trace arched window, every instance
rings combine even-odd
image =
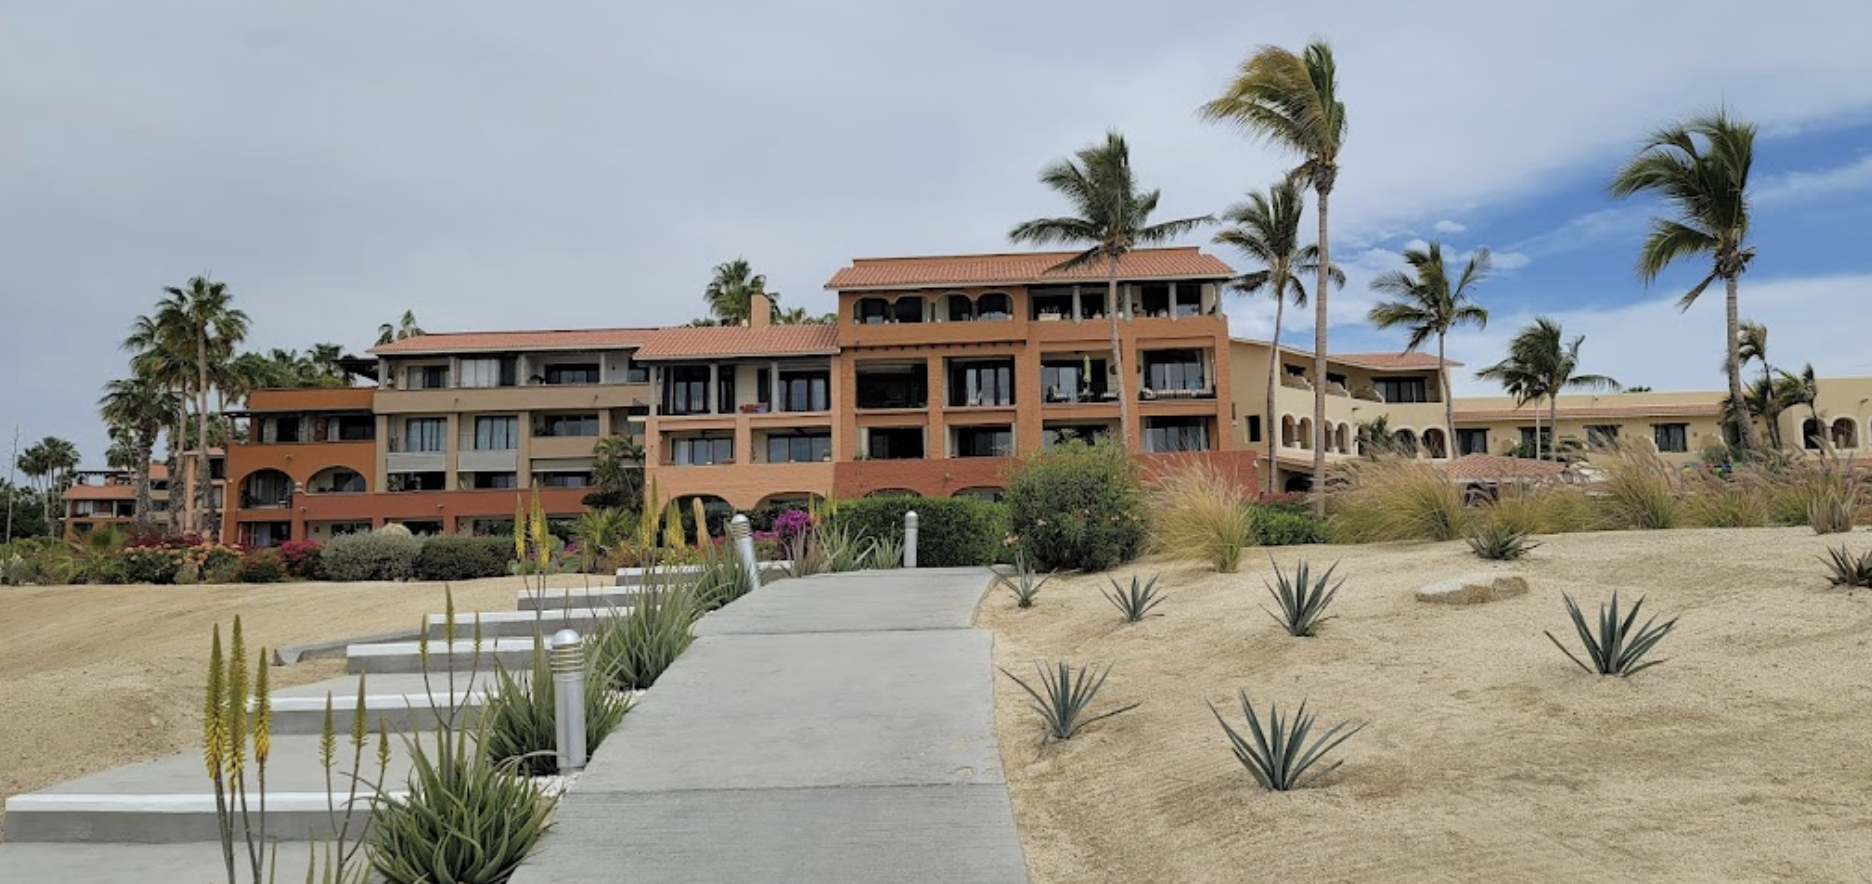
[[[1297,447],[1297,426],[1294,419],[1290,414],[1281,418],[1281,446],[1286,447]]]
[[[976,317],[976,302],[966,294],[958,292],[943,296],[944,312],[945,321],[954,322],[973,321]]]
[[[990,292],[982,295],[976,300],[976,318],[989,321],[1011,319],[1013,314],[1011,297],[1004,292]]]
[[[1831,444],[1837,449],[1849,449],[1857,447],[1856,431],[1857,427],[1856,421],[1849,417],[1839,417],[1833,423],[1831,433]]]
[[[367,483],[363,475],[356,471],[346,467],[329,467],[314,474],[307,485],[307,492],[313,494],[340,493],[361,493],[367,491]]]
[[[1431,458],[1440,458],[1447,457],[1447,446],[1444,432],[1440,429],[1431,428],[1424,431],[1422,440],[1425,451]]]
[[[1313,423],[1311,417],[1301,417],[1297,423],[1296,429],[1297,437],[1297,447],[1306,450],[1311,450],[1313,443]]]
[[[1817,450],[1821,447],[1819,441],[1824,432],[1821,423],[1812,418],[1802,420],[1801,441],[1803,448],[1810,450]]]
[[[1414,433],[1407,429],[1400,429],[1393,434],[1393,438],[1400,453],[1414,457],[1418,450],[1418,440]]]
[[[264,508],[285,507],[290,505],[293,485],[291,478],[285,473],[277,469],[263,468],[247,475],[240,483],[240,504],[242,508]]]

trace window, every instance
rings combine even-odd
[[[797,463],[827,461],[830,456],[830,435],[823,433],[815,434],[785,435],[770,436],[767,441],[767,461],[771,463]]]
[[[1687,431],[1688,425],[1683,423],[1653,424],[1655,445],[1660,452],[1677,453],[1683,453],[1688,451],[1688,436]]]
[[[634,352],[626,355],[625,383],[638,384],[644,384],[649,382],[649,368],[635,361]]]
[[[1250,415],[1246,420],[1246,441],[1250,443],[1260,443],[1263,439],[1262,418],[1258,415]]]
[[[407,375],[407,386],[411,389],[435,389],[446,388],[449,384],[449,371],[447,365],[439,366],[414,366],[409,369]]]
[[[867,431],[866,449],[869,459],[920,459],[925,456],[923,429],[915,427],[897,428],[872,428]]]
[[[592,483],[591,473],[587,472],[550,472],[537,474],[539,483],[542,487],[555,488],[581,488],[590,487]]]
[[[674,439],[671,444],[673,465],[702,465],[725,464],[733,462],[733,439],[729,437],[712,438],[708,437],[690,437]]]
[[[515,382],[516,361],[512,356],[499,358],[485,358],[465,359],[461,360],[461,386],[480,388],[502,386],[513,386]]]
[[[1386,403],[1421,403],[1428,402],[1426,381],[1421,378],[1376,378],[1373,382],[1375,389]]]
[[[346,416],[332,419],[336,429],[332,430],[338,441],[373,441],[376,436],[376,423],[374,418],[369,416]]]
[[[1011,427],[1005,426],[990,427],[963,427],[954,429],[955,443],[954,456],[959,458],[976,457],[1000,457],[1012,455],[1013,449],[1013,432]]]
[[[678,366],[667,369],[663,409],[663,414],[676,415],[702,414],[707,413],[708,405],[707,401],[709,370],[703,366]]]
[[[1479,428],[1475,429],[1457,429],[1458,452],[1460,455],[1477,454],[1486,454],[1488,447],[1488,430]]]
[[[782,371],[780,375],[780,410],[788,412],[816,412],[829,410],[829,371],[790,372]]]
[[[1526,452],[1520,456],[1537,456],[1539,452],[1551,448],[1552,428],[1542,427],[1537,436],[1535,428],[1531,426],[1518,427],[1520,438],[1520,447]]]
[[[861,364],[856,371],[856,390],[857,408],[864,409],[923,408],[928,406],[928,370],[926,362],[892,365]]]
[[[405,432],[403,452],[442,452],[446,450],[446,431],[447,421],[443,418],[412,418],[405,421]]]
[[[548,437],[591,437],[599,435],[599,422],[597,414],[572,414],[568,415],[548,415],[543,418],[538,430],[538,435]]]
[[[726,369],[718,372],[717,384],[716,411],[720,413],[731,413],[736,400],[735,389],[735,372],[731,366]]]
[[[854,321],[859,324],[920,323],[924,321],[924,299],[919,296],[906,296],[891,300],[875,297],[860,298],[854,305]]]
[[[416,473],[393,473],[388,475],[386,489],[391,492],[437,491],[445,489],[445,474],[440,472],[418,472]]]
[[[949,366],[949,405],[953,407],[1006,406],[1015,404],[1012,358],[987,360],[951,360]]]
[[[1147,419],[1145,427],[1145,450],[1151,452],[1185,452],[1209,450],[1208,429],[1207,419],[1197,417],[1161,417]]]
[[[1605,425],[1587,425],[1586,429],[1589,445],[1596,448],[1616,445],[1619,435],[1620,425]]]
[[[261,443],[295,443],[300,441],[300,421],[297,416],[265,419],[261,423]]]
[[[1110,427],[1099,424],[1089,425],[1059,425],[1046,427],[1043,433],[1043,448],[1050,449],[1056,445],[1077,441],[1090,445],[1095,443],[1109,435]]]
[[[1143,354],[1145,373],[1145,387],[1154,391],[1198,391],[1206,388],[1201,354],[1195,350],[1180,349],[1148,352]]]
[[[1107,362],[1102,359],[1083,358],[1051,359],[1042,362],[1041,379],[1044,401],[1065,403],[1097,401],[1106,395]]]
[[[480,451],[495,450],[510,450],[518,448],[518,419],[514,416],[481,416],[475,418],[474,428],[475,432],[473,448]]]
[[[549,385],[561,385],[594,384],[599,383],[599,364],[595,363],[571,363],[546,366],[544,382]]]
[[[512,472],[484,472],[472,474],[472,488],[479,490],[512,489],[518,487],[517,474]]]

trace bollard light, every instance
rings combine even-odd
[[[585,707],[586,679],[582,638],[578,632],[569,628],[558,631],[551,638],[549,659],[555,694],[556,755],[561,776],[584,769],[587,759]]]
[[[737,514],[730,520],[729,533],[734,545],[736,554],[748,582],[749,590],[757,589],[761,586],[757,559],[752,538],[751,524],[745,514]]]
[[[917,568],[917,556],[918,532],[920,519],[916,511],[906,511],[904,518],[904,537],[903,568]]]

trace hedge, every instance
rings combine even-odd
[[[451,581],[503,576],[509,574],[515,543],[509,538],[481,536],[443,535],[426,539],[415,563],[416,578],[425,581]]]
[[[1006,508],[999,504],[972,498],[936,498],[905,496],[886,496],[839,502],[831,517],[832,524],[862,536],[902,540],[905,512],[916,511],[919,517],[917,561],[920,567],[948,567],[989,565],[995,562],[1003,539],[1006,535],[1007,517]]]
[[[1305,544],[1329,543],[1328,523],[1309,514],[1292,512],[1282,507],[1257,505],[1250,508],[1255,544],[1265,546],[1275,546]]]
[[[387,533],[345,535],[333,538],[321,551],[321,559],[327,579],[342,582],[407,580],[415,576],[417,560],[423,547],[423,541],[407,534]]]

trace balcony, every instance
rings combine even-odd
[[[515,472],[518,468],[518,453],[516,449],[478,449],[464,448],[457,453],[457,471],[468,473],[481,472]]]
[[[600,383],[493,387],[446,387],[438,389],[381,389],[376,392],[375,411],[380,414],[407,414],[465,412],[523,412],[550,410],[605,409],[649,405],[651,393],[648,383],[611,384]]]
[[[391,473],[442,472],[446,470],[447,460],[447,452],[442,450],[404,451],[393,440],[386,457],[386,470]]]

